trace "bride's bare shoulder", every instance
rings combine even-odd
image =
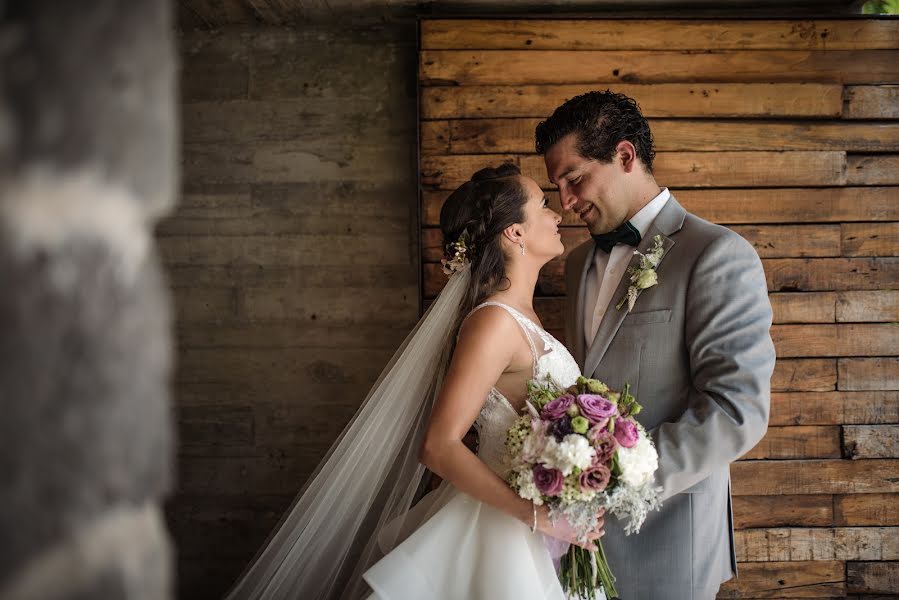
[[[503,307],[495,305],[486,305],[479,308],[469,314],[460,328],[459,335],[459,340],[482,342],[488,341],[495,344],[499,340],[515,339],[512,335],[518,326],[513,316]]]

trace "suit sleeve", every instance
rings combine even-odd
[[[685,342],[689,357],[692,383],[688,390],[688,408],[676,421],[664,423],[651,432],[660,456],[656,480],[663,489],[663,499],[686,490],[752,449],[766,433],[770,408],[770,388],[775,360],[774,348],[770,335],[772,316],[765,276],[760,259],[752,246],[736,234],[727,233],[711,242],[698,259],[690,276],[686,299]]]

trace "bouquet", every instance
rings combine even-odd
[[[511,462],[508,483],[522,497],[539,505],[548,504],[552,520],[565,517],[578,533],[579,541],[586,542],[588,534],[596,528],[600,509],[622,520],[627,534],[638,532],[649,511],[658,508],[661,489],[654,485],[654,473],[658,466],[658,455],[647,433],[634,418],[641,408],[627,386],[619,394],[598,380],[579,377],[575,385],[563,390],[549,378],[542,382],[533,381],[528,384],[527,410],[508,430],[505,443]],[[600,542],[598,548],[595,552],[572,544],[561,560],[560,580],[569,597],[594,599],[599,584],[609,598],[617,596],[612,575]]]

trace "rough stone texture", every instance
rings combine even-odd
[[[183,195],[177,211],[158,226],[157,237],[174,291],[179,345],[176,389],[179,433],[179,484],[166,513],[178,547],[179,596],[193,599],[220,598],[250,560],[358,406],[386,362],[419,317],[418,284],[416,157],[416,24],[413,20],[375,21],[350,26],[343,22],[298,28],[234,28],[182,34]]]
[[[104,542],[91,537],[113,511],[152,510],[172,485],[171,456],[172,437],[168,388],[171,366],[169,299],[150,236],[153,221],[173,206],[176,169],[175,75],[169,4],[160,0],[87,0],[75,3],[44,0],[4,2],[0,14],[0,228],[0,394],[4,409],[0,434],[0,596],[21,586],[30,573],[40,572],[45,597],[70,598],[170,598],[171,584],[170,551],[160,518],[147,523],[143,535],[130,540],[144,567],[136,568],[106,546],[108,559],[79,572],[85,585],[73,586],[63,566],[85,562],[84,548],[94,548],[102,556]]]

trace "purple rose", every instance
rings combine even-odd
[[[592,394],[582,394],[577,396],[576,401],[582,415],[594,424],[598,423],[604,419],[608,419],[617,413],[617,408],[615,404],[600,395]]]
[[[571,417],[566,415],[554,422],[551,427],[550,431],[557,441],[561,441],[569,434],[574,433]]]
[[[541,416],[542,418],[554,421],[559,419],[566,415],[568,408],[574,403],[575,399],[572,395],[563,395],[551,401],[544,406],[541,411]]]
[[[579,482],[580,486],[583,491],[603,491],[607,486],[611,477],[611,472],[607,467],[600,465],[595,465],[588,468],[581,473]]]
[[[597,426],[592,427],[588,432],[588,438],[592,443],[596,454],[592,465],[609,465],[619,445],[618,440],[604,427]]]
[[[541,465],[535,465],[533,469],[534,482],[540,493],[549,496],[556,496],[560,494],[563,488],[564,482],[564,477],[561,471],[556,469],[547,468]]]
[[[639,434],[635,422],[629,419],[618,419],[615,423],[614,437],[622,447],[629,448],[633,447],[637,442]]]

